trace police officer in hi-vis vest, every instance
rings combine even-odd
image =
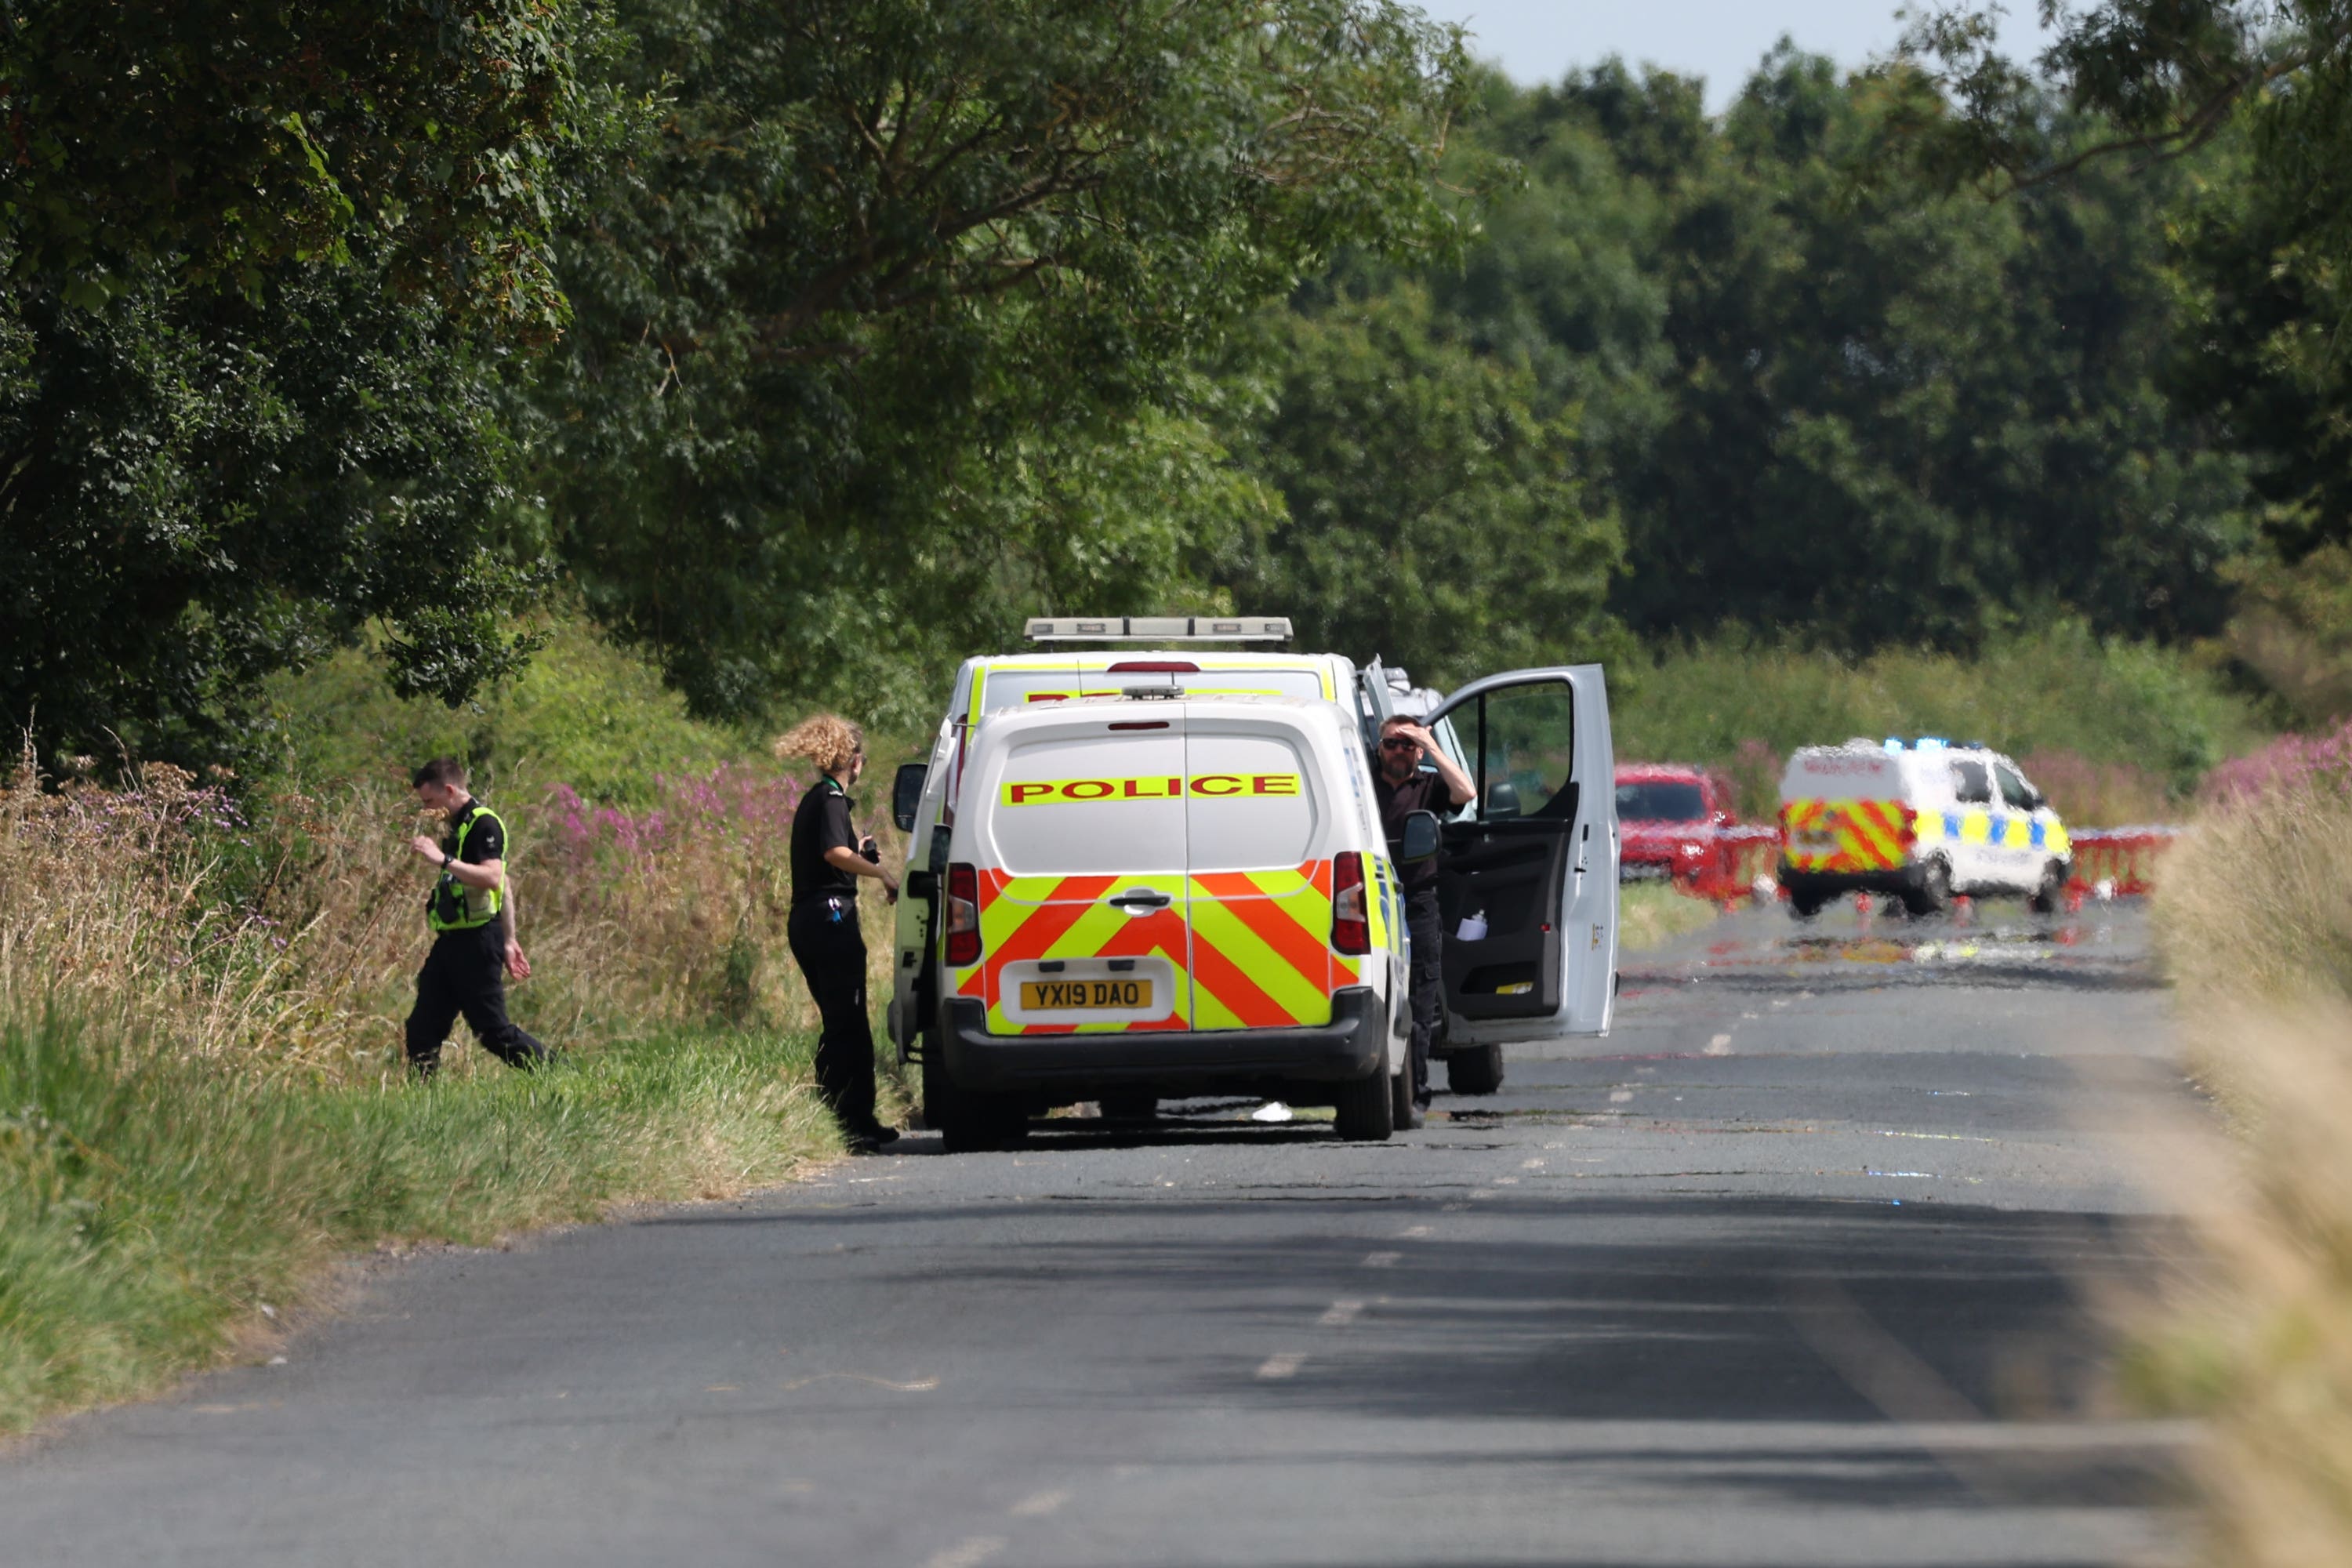
[[[407,1060],[421,1079],[434,1076],[450,1026],[461,1013],[482,1046],[510,1065],[525,1068],[548,1059],[547,1049],[506,1016],[504,977],[527,978],[530,969],[515,935],[513,903],[505,880],[506,832],[499,816],[468,793],[465,767],[454,758],[440,756],[415,770],[414,790],[423,806],[445,815],[449,830],[444,842],[421,834],[412,839],[413,851],[436,867],[438,874],[427,900],[427,922],[436,936],[418,978],[416,1005],[405,1023]]]

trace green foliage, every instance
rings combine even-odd
[[[18,1431],[52,1411],[152,1392],[173,1377],[273,1333],[262,1306],[282,1312],[301,1303],[333,1255],[388,1241],[439,1239],[480,1245],[523,1227],[592,1219],[614,1202],[710,1196],[786,1176],[811,1159],[837,1150],[836,1134],[808,1088],[807,1039],[760,1034],[670,1035],[623,1044],[531,1074],[461,1075],[434,1085],[321,1089],[159,1055],[135,1032],[51,1013],[0,1019],[0,1431]]]
[[[2186,656],[2151,644],[2097,638],[2079,623],[2063,623],[2043,632],[1993,640],[1975,660],[1906,649],[1886,649],[1859,659],[1732,636],[1673,649],[1649,666],[1629,668],[1612,712],[1618,755],[1629,759],[1726,762],[1738,758],[1743,742],[1761,741],[1772,752],[1864,737],[1936,735],[1984,742],[2011,754],[2071,752],[2096,763],[2128,764],[2156,774],[2184,801],[2207,768],[2266,739],[2270,731],[2249,701]]]
[[[561,620],[549,632],[546,646],[524,671],[455,708],[432,699],[400,697],[385,688],[371,651],[347,649],[300,672],[282,672],[266,682],[264,710],[272,748],[264,758],[277,775],[294,786],[319,789],[358,779],[390,779],[404,789],[411,769],[429,756],[451,753],[466,760],[488,794],[504,779],[566,783],[590,801],[636,805],[652,801],[655,774],[704,773],[752,751],[752,737],[691,720],[683,700],[640,656],[615,647],[578,620]]]
[[[1591,657],[1608,635],[1600,609],[1622,548],[1613,519],[1588,509],[1575,468],[1576,433],[1565,416],[1542,416],[1533,374],[1444,340],[1421,290],[1405,284],[1370,301],[1279,318],[1264,356],[1269,404],[1245,445],[1248,465],[1280,492],[1286,506],[1254,531],[1228,583],[1237,602],[1291,614],[1305,645],[1403,663],[1418,679],[1452,685],[1495,669]]]
[[[257,301],[173,285],[152,274],[96,310],[64,305],[54,288],[20,289],[0,309],[0,505],[8,516],[9,549],[0,556],[0,723],[32,727],[43,749],[205,757],[236,753],[255,684],[269,671],[311,659],[379,619],[394,684],[449,700],[512,669],[530,650],[509,618],[537,585],[528,557],[509,550],[508,438],[498,412],[501,358],[495,347],[455,334],[436,305],[398,303],[375,267],[288,266],[270,274]]]
[[[1995,50],[1991,16],[1978,5],[1942,7],[1919,21],[1906,47],[1934,65],[1954,110],[1923,128],[1918,157],[1929,170],[1997,191],[2041,192],[2081,173],[2123,166],[2144,177],[2190,157],[2184,197],[2168,217],[2183,288],[2176,398],[2189,414],[2216,422],[2252,463],[2269,532],[2292,559],[2323,543],[2352,542],[2352,487],[2346,460],[2352,421],[2352,373],[2342,346],[2352,304],[2352,5],[2336,0],[2104,0],[2065,15],[2040,65],[2053,85],[2045,89]]]
[[[394,678],[403,688],[450,695],[510,668],[528,649],[501,621],[530,579],[493,553],[492,510],[502,500],[490,367],[436,339],[429,310],[394,307],[354,276],[315,272],[272,294],[265,310],[152,289],[123,297],[100,315],[35,307],[37,369],[0,408],[15,547],[1,570],[13,666],[0,674],[0,709],[65,741],[100,749],[107,730],[155,750],[203,742],[265,671],[313,656],[374,616],[391,622]]]
[[[480,0],[463,5],[416,0],[31,0],[14,5],[0,30],[0,90],[6,100],[12,153],[0,169],[0,227],[15,247],[9,272],[20,283],[36,279],[80,309],[154,282],[229,285],[257,300],[279,263],[348,258],[363,237],[394,283],[534,331],[555,327],[563,313],[543,257],[558,157],[592,110],[575,76],[582,53],[595,47],[594,8],[577,0]]]
[[[2242,461],[2167,401],[2158,375],[2179,324],[2155,217],[2161,189],[2113,178],[1992,206],[1903,174],[1903,137],[1937,107],[1923,79],[1903,70],[1839,79],[1827,62],[1784,50],[1769,58],[1720,123],[1705,119],[1695,83],[1611,65],[1533,92],[1490,83],[1469,134],[1523,163],[1526,184],[1496,203],[1460,275],[1433,277],[1442,331],[1537,373],[1546,406],[1576,409],[1594,498],[1622,516],[1628,556],[1611,604],[1640,634],[1667,637],[1732,622],[1853,652],[1907,643],[1966,650],[2007,628],[2076,614],[2104,632],[2170,638],[2211,633],[2228,614],[2218,565],[2246,548],[2253,530]]]
[[[597,620],[651,650],[701,711],[757,713],[788,691],[824,699],[887,679],[887,668],[992,645],[1056,594],[1106,592],[1136,603],[1162,587],[1171,520],[1214,550],[1218,502],[1262,504],[1223,479],[1199,499],[1160,491],[1143,505],[1096,487],[1145,477],[1192,478],[1214,460],[1215,439],[1189,422],[1200,393],[1191,365],[1233,323],[1348,245],[1442,245],[1452,229],[1431,176],[1463,68],[1457,37],[1387,0],[1234,0],[1141,10],[1056,0],[948,6],[915,0],[751,7],[631,0],[615,90],[660,100],[660,122],[615,163],[562,243],[560,271],[578,320],[544,385],[540,469],[561,523],[562,550]],[[1119,531],[1148,512],[1145,539]]]

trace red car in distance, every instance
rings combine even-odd
[[[1616,807],[1620,826],[1622,881],[1670,879],[1688,887],[1703,879],[1713,881],[1730,875],[1731,847],[1721,839],[1721,830],[1734,826],[1733,793],[1727,778],[1717,772],[1690,764],[1624,763],[1614,771]]]

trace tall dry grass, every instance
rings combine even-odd
[[[411,834],[439,829],[387,784],[246,801],[170,765],[149,764],[124,788],[75,783],[55,789],[21,763],[0,793],[0,1011],[27,1016],[64,994],[77,1011],[133,1017],[157,1049],[331,1081],[363,1081],[399,1068],[399,1029],[429,937],[422,915],[429,872],[404,847]],[[759,768],[730,765],[656,781],[647,810],[593,809],[564,784],[517,789],[496,802],[512,834],[511,882],[536,977],[513,988],[516,1016],[559,1045],[583,1046],[647,1028],[710,1024],[796,1031],[814,1026],[814,1010],[786,949],[786,841],[799,785]],[[866,900],[876,986],[887,984],[887,910]]]
[[[390,784],[250,801],[169,766],[144,767],[129,785],[51,787],[22,765],[0,792],[0,1433],[62,1409],[149,1390],[268,1331],[261,1306],[299,1302],[333,1253],[394,1237],[486,1240],[516,1226],[592,1216],[613,1201],[719,1195],[785,1177],[840,1144],[810,1085],[811,1005],[784,944],[785,847],[798,786],[767,770],[723,768],[655,779],[635,812],[591,808],[563,786],[504,793],[514,883],[537,977],[515,988],[515,1013],[564,1052],[558,1064],[524,1075],[494,1064],[477,1075],[461,1029],[457,1068],[431,1088],[404,1081],[400,1027],[429,937],[421,916],[430,873],[404,847],[425,822]],[[878,939],[887,913],[868,900],[869,936]]]
[[[2174,850],[2155,908],[2162,952],[2175,979],[2196,1071],[2218,1092],[2239,1136],[2249,1198],[2244,1210],[2207,1225],[2210,1279],[2149,1346],[2144,1370],[2148,1391],[2166,1404],[2208,1413],[2215,1433],[2201,1471],[2208,1524],[2206,1561],[2231,1568],[2315,1568],[2352,1563],[2352,773],[2280,774],[2269,788],[2237,795],[2209,808],[2193,835]]]

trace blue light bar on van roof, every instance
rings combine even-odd
[[[1887,737],[1884,742],[1884,750],[1892,753],[1899,753],[1905,749],[1904,742],[1897,737]]]
[[[1948,742],[1944,738],[1933,736],[1922,736],[1916,739],[1913,744],[1915,750],[1919,751],[1941,750],[1947,746]]]

